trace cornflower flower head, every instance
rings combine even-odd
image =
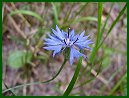
[[[86,55],[83,54],[79,52],[79,50],[83,50],[85,48],[91,50],[91,48],[87,45],[94,43],[90,40],[92,39],[88,39],[89,35],[88,36],[84,36],[85,31],[84,31],[79,35],[80,34],[75,35],[74,30],[71,30],[71,32],[69,27],[68,29],[68,33],[64,32],[63,30],[61,31],[58,27],[56,24],[56,30],[52,29],[53,34],[49,35],[51,34],[48,34],[49,38],[45,38],[44,40],[45,40],[44,44],[47,46],[43,47],[43,48],[47,50],[52,50],[53,52],[53,57],[57,54],[64,50],[70,49],[69,54],[70,65],[72,65],[74,60],[74,58],[79,59],[79,57],[83,57],[86,58]],[[67,52],[68,54],[68,51]]]

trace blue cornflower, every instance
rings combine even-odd
[[[79,57],[83,57],[85,58],[87,57],[83,54],[79,52],[79,50],[83,50],[85,48],[91,50],[91,49],[88,45],[93,43],[90,38],[89,41],[87,38],[90,36],[84,36],[85,31],[84,31],[79,35],[80,34],[75,35],[74,32],[74,30],[71,30],[71,32],[69,27],[68,29],[68,33],[67,33],[62,30],[61,32],[57,25],[56,24],[56,32],[53,28],[52,30],[53,34],[52,35],[48,34],[49,38],[45,38],[44,41],[45,39],[45,43],[43,44],[47,45],[43,48],[49,50],[53,50],[54,52],[53,51],[53,56],[54,58],[55,54],[59,53],[63,50],[67,48],[71,49],[70,50],[69,58],[70,62],[70,65],[72,65],[75,57],[76,58],[79,59]]]

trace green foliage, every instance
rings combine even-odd
[[[78,18],[71,23],[71,24],[75,24],[82,21],[84,22],[85,21],[97,21],[97,18],[95,17],[87,16],[89,17],[84,17]]]
[[[42,24],[44,22],[43,18],[36,13],[28,10],[14,10],[16,11],[12,11],[10,14],[10,15],[21,14],[29,15],[34,17],[40,21]]]
[[[127,3],[120,12],[119,14],[113,22],[110,27],[106,35],[103,40],[97,48],[99,49],[105,40],[111,32],[114,27],[121,17],[124,13],[127,7]]]
[[[126,78],[127,81],[127,73],[125,73],[121,78],[112,89],[109,93],[109,95],[113,95],[114,93],[117,89],[122,83]]]
[[[111,12],[114,4],[113,2],[110,8],[109,12],[106,18],[106,22],[105,20],[103,27],[101,31],[100,38],[102,38],[102,36],[105,31],[106,26]]]
[[[63,95],[64,96],[68,96],[72,90],[77,79],[79,74],[82,63],[82,57],[80,57],[78,62],[77,67],[73,76],[73,77],[70,82],[66,90]]]
[[[54,24],[58,24],[58,17],[60,6],[56,5],[60,3],[52,3],[51,2],[53,11],[54,17]]]
[[[100,37],[101,35],[101,31],[100,33],[101,29],[101,22],[102,12],[103,6],[101,2],[99,2],[98,5],[98,26],[97,33],[96,42],[91,54],[89,59],[91,63],[93,63],[95,58],[95,56],[98,50],[97,48],[99,43],[101,39]]]
[[[52,90],[54,90],[60,94],[62,95],[64,92],[64,96],[75,95],[81,95],[81,91],[75,93],[71,94],[71,91],[77,88],[80,90],[81,87],[85,85],[90,86],[92,81],[96,81],[97,80],[101,81],[101,79],[97,78],[97,77],[101,69],[105,71],[111,68],[112,61],[111,56],[115,54],[119,54],[123,56],[126,56],[127,52],[117,48],[111,47],[105,44],[103,44],[105,40],[111,32],[115,25],[120,22],[120,18],[122,17],[122,23],[126,26],[127,26],[127,22],[126,11],[127,4],[123,7],[121,3],[118,3],[120,7],[119,6],[118,12],[120,9],[120,13],[116,12],[119,14],[114,18],[112,15],[111,11],[113,10],[117,3],[111,3],[108,5],[111,5],[109,10],[107,13],[107,9],[102,6],[107,5],[107,4],[101,2],[97,3],[92,3],[94,7],[98,7],[99,8],[95,11],[98,11],[98,16],[96,17],[97,16],[88,15],[87,12],[82,13],[85,9],[86,7],[89,8],[90,3],[83,3],[85,2],[80,3],[80,5],[77,3],[72,2],[70,6],[69,8],[69,3],[68,5],[69,11],[68,9],[65,13],[64,7],[66,9],[64,5],[68,3],[58,3],[53,2],[51,3],[45,3],[43,7],[44,8],[42,14],[41,12],[36,10],[36,12],[31,9],[32,5],[30,4],[22,5],[25,7],[23,8],[20,7],[15,10],[12,9],[9,14],[11,18],[14,15],[22,15],[25,19],[27,21],[26,17],[23,16],[32,16],[29,22],[32,20],[33,21],[32,17],[36,18],[39,22],[33,26],[35,27],[33,28],[38,28],[36,32],[32,33],[32,37],[27,36],[27,39],[23,39],[17,36],[10,33],[8,34],[11,41],[14,42],[19,45],[24,46],[24,50],[30,46],[34,54],[30,51],[26,52],[22,50],[19,50],[10,52],[7,60],[8,65],[16,69],[20,68],[26,65],[27,63],[36,65],[38,61],[39,61],[41,65],[46,66],[45,64],[48,63],[48,65],[51,60],[49,52],[44,51],[41,47],[43,46],[43,38],[46,37],[46,34],[51,31],[50,27],[54,28],[56,23],[59,27],[61,27],[64,31],[69,27],[73,28],[75,27],[79,32],[83,28],[86,30],[90,28],[97,31],[93,35],[93,40],[95,37],[95,43],[93,48],[92,49],[89,59],[87,59],[86,66],[83,66],[82,65],[82,58],[80,58],[78,63],[76,67],[75,72],[68,86],[65,91],[66,92],[60,90],[63,81],[56,82],[57,84],[60,82],[60,84],[55,86]],[[26,83],[12,87],[11,88],[4,84],[6,88],[1,92],[4,93],[9,91],[13,94],[16,94],[12,92],[16,89],[18,92],[19,88],[20,88],[37,84],[45,84],[50,82],[54,80],[61,72],[65,65],[67,61],[65,57],[65,61],[61,63],[61,59],[60,61],[61,65],[59,69],[60,70],[57,70],[56,74],[51,77],[50,76],[48,80],[39,81],[33,80],[37,82],[34,82]],[[125,74],[121,77],[119,81],[115,82],[117,84],[114,84],[108,93],[108,95],[115,95],[119,93],[120,91],[120,94],[127,95],[127,80],[126,82],[127,77],[127,73],[122,73]],[[118,74],[123,71],[122,68],[124,69],[124,67],[119,67],[119,72],[118,69],[113,73],[111,73],[110,79],[107,79],[107,83],[111,83],[117,74]],[[25,32],[22,26],[24,22],[22,18],[19,22],[16,17],[16,22],[23,33],[28,34],[26,32],[26,28],[28,29],[25,24]],[[100,87],[99,94],[101,95],[105,94],[106,88],[107,90],[107,86],[108,85],[104,84]],[[92,75],[92,71],[90,70],[94,70],[97,74],[97,75]],[[100,77],[106,76],[106,75],[102,73],[101,72]],[[36,62],[31,62],[32,58],[32,54],[35,58],[32,59]],[[26,46],[26,41],[30,41],[27,47]],[[40,28],[40,22],[44,24]],[[113,22],[109,19],[113,17]],[[102,51],[98,51],[101,47]],[[86,50],[86,54],[90,54],[88,52]],[[111,23],[109,27],[108,22]],[[39,7],[35,6],[34,9]],[[28,28],[33,30],[32,27]],[[76,5],[79,5],[77,9]],[[22,23],[22,25],[18,24],[18,23]],[[82,66],[82,70],[79,68]],[[75,85],[75,84],[77,80],[77,85]],[[124,18],[121,16],[125,15]],[[105,21],[102,19],[106,19]],[[84,61],[85,63],[85,59],[83,59]],[[123,64],[123,62],[121,63],[119,64]],[[121,33],[121,29],[120,32],[118,33]],[[41,62],[42,59],[43,62]],[[46,63],[44,63],[45,60]],[[78,26],[79,23],[79,28]],[[8,32],[8,27],[7,30]],[[102,57],[99,56],[101,55]],[[116,60],[117,62],[117,57]]]
[[[8,65],[12,66],[11,67],[16,69],[24,66],[27,62],[31,62],[32,57],[32,53],[29,51],[27,52],[18,50],[16,51],[10,52],[8,58]]]

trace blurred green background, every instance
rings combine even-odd
[[[84,30],[86,31],[85,35],[90,35],[90,37],[95,43],[97,38],[98,18],[98,7],[97,2],[64,2],[60,3],[52,2],[46,3],[48,2],[16,2],[18,3],[11,2],[7,2],[2,4],[2,68],[2,88],[3,92],[1,93],[5,96],[20,95],[26,96],[27,95],[40,96],[44,95],[45,96],[54,95],[52,96],[62,95],[73,75],[77,63],[76,59],[72,67],[68,61],[63,69],[56,79],[47,84],[40,83],[36,85],[32,85],[28,86],[20,87],[16,89],[12,89],[11,91],[6,91],[8,88],[27,83],[35,82],[40,81],[44,81],[49,79],[57,73],[62,63],[64,58],[63,54],[59,55],[54,58],[52,56],[52,52],[43,49],[43,38],[47,37],[47,33],[51,33],[51,28],[55,28],[56,24],[62,29],[67,32],[68,27],[74,29],[76,33],[80,34]],[[103,6],[101,18],[101,31],[102,35],[100,38],[103,43],[95,55],[94,66],[87,65],[87,61],[83,60],[81,70],[77,81],[70,95],[75,96],[106,96],[110,95],[119,96],[127,96],[127,34],[127,11],[124,11],[124,13],[120,13],[126,3],[120,3],[113,2],[115,3],[106,2],[108,3],[102,3]],[[111,31],[111,32],[108,36],[107,33],[110,27],[119,14],[121,15],[120,19],[117,22]],[[91,51],[84,50],[84,52],[88,57],[91,55]],[[95,47],[92,44],[91,47]]]

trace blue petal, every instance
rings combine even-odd
[[[81,53],[77,50],[73,48],[72,47],[73,54],[74,52],[74,57],[78,59],[79,59],[79,57],[83,56],[85,58],[87,57],[85,55]]]
[[[49,46],[43,47],[44,49],[49,50],[54,50],[54,51],[58,50],[59,47],[59,49],[63,47],[62,45],[58,45],[56,46]]]
[[[64,38],[67,38],[67,33],[62,30],[62,31]]]
[[[61,34],[62,36],[62,33],[56,24],[56,28],[57,32]]]
[[[81,44],[77,43],[74,44],[78,47],[78,48],[82,50],[83,48],[84,50],[85,46]]]
[[[79,34],[78,34],[76,35],[72,38],[73,43],[75,41],[76,41],[79,36]]]
[[[77,43],[75,44],[78,48],[79,46],[79,50],[80,48],[81,50],[85,48],[91,50],[91,48],[87,45]]]
[[[52,35],[48,34],[49,37],[54,40],[60,41],[60,39],[59,39],[54,35]]]
[[[93,42],[91,41],[91,39],[87,40],[88,37],[89,37],[89,35],[88,36],[84,36],[84,31],[79,35],[77,42],[75,44],[76,46],[79,47],[79,49],[84,49],[84,48],[87,48],[88,49],[91,50],[91,48],[88,46],[89,44],[93,44]],[[84,37],[83,37],[84,36]]]
[[[43,40],[47,41],[43,44],[50,45],[64,45],[64,43],[60,41],[47,38]]]
[[[73,63],[74,58],[80,59],[78,58],[81,57],[83,56],[85,58],[87,57],[85,55],[81,53],[77,50],[72,47],[70,49],[70,65],[74,64]]]
[[[91,39],[87,40],[86,39],[86,44],[93,44],[93,41],[92,43]]]
[[[91,39],[87,40],[81,41],[80,42],[76,42],[76,44],[86,45],[93,44],[93,41],[92,43]]]
[[[86,44],[85,48],[91,50],[93,49],[91,48],[87,45]]]
[[[62,32],[60,30],[56,24],[56,32],[53,28],[52,30],[54,34],[62,40],[66,39],[65,38],[65,34]]]
[[[62,47],[61,45],[56,45],[58,46],[51,46],[43,47],[44,49],[49,50],[54,50],[53,55],[53,57],[58,53],[61,51]]]
[[[45,45],[51,46],[60,45],[65,46],[65,44],[63,43],[56,43],[44,42]]]
[[[64,34],[60,31],[58,27],[56,26],[57,31],[56,32],[53,28],[52,31],[56,37],[57,36],[60,40],[64,40],[65,38]]]
[[[89,36],[90,35],[83,37],[79,36],[78,39],[77,44],[78,42],[82,42],[86,41]]]
[[[70,33],[70,41],[74,36],[74,31],[73,29]]]
[[[74,44],[80,48],[78,49],[82,49],[81,50],[85,48],[89,49],[90,50],[92,49],[87,45],[94,43],[90,40],[92,39],[81,42],[77,42]]]
[[[83,37],[85,32],[84,30],[80,35],[80,37]]]
[[[70,50],[70,65],[72,65],[74,60],[74,54],[72,48]]]
[[[53,53],[53,57],[58,53],[61,51],[62,47],[61,46],[57,48]]]

